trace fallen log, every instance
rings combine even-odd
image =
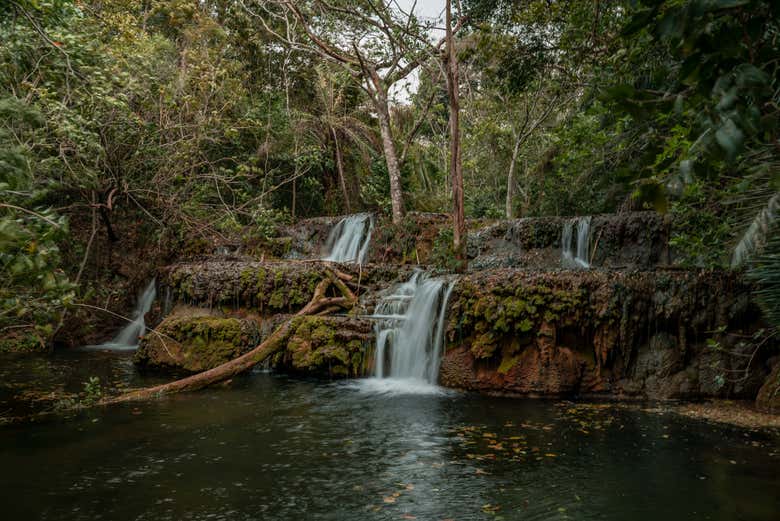
[[[339,274],[329,271],[326,276],[318,285],[311,300],[308,304],[280,326],[266,339],[252,350],[237,358],[209,370],[178,380],[153,387],[134,390],[119,396],[102,400],[99,404],[104,405],[128,402],[150,400],[164,395],[198,390],[227,380],[254,367],[285,347],[285,342],[295,317],[317,314],[342,309],[349,309],[356,304],[357,298],[346,285]],[[326,296],[331,286],[337,290],[339,296]]]

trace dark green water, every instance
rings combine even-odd
[[[233,388],[213,390],[147,404],[92,411],[73,420],[0,427],[0,494],[2,519],[135,520],[312,520],[445,520],[775,520],[780,519],[780,447],[775,436],[628,409],[560,402],[499,399],[459,393],[406,395],[380,393],[369,383],[326,383],[257,373],[239,380]],[[82,371],[140,383],[126,356],[83,355]],[[21,374],[6,363],[0,376],[5,384]],[[65,387],[77,387],[81,374],[64,373]],[[43,380],[59,366],[56,358],[48,370],[37,368]],[[63,366],[72,367],[72,359],[60,359]]]

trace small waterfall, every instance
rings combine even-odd
[[[119,332],[111,341],[98,347],[120,350],[128,350],[137,348],[139,344],[139,338],[145,333],[146,329],[144,317],[149,311],[156,296],[156,283],[154,278],[146,287],[139,297],[132,316],[132,321],[123,328]]]
[[[578,268],[589,268],[589,250],[590,234],[591,216],[586,216],[566,221],[563,226],[562,235],[562,261],[564,266]],[[575,222],[577,226],[576,255],[574,251],[573,236]]]
[[[330,232],[326,245],[327,255],[323,260],[338,262],[356,262],[363,265],[367,254],[373,228],[373,216],[367,213],[347,216],[340,221]]]
[[[415,380],[419,383],[436,384],[442,351],[445,319],[448,300],[455,282],[431,277],[420,271],[414,273],[410,280],[396,287],[392,293],[384,297],[377,307],[373,316],[377,319],[376,330],[375,376],[381,379],[387,378]]]

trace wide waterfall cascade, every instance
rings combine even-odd
[[[447,304],[455,281],[442,278],[433,278],[420,271],[414,273],[410,280],[397,286],[390,294],[384,296],[376,308],[373,317],[377,320],[376,327],[375,376],[380,379],[402,379],[420,384],[424,387],[436,384],[442,355]]]
[[[149,311],[156,297],[156,281],[153,279],[145,288],[139,297],[135,308],[132,315],[132,321],[119,331],[119,333],[109,342],[96,347],[120,350],[129,350],[137,348],[139,344],[139,338],[146,332],[146,327],[144,317]]]
[[[589,249],[591,220],[590,215],[573,220],[569,220],[564,223],[562,234],[562,260],[565,266],[586,268],[590,267]],[[576,254],[573,243],[574,227],[575,222],[577,227],[576,246]]]
[[[326,244],[327,255],[323,260],[338,262],[356,262],[363,265],[367,254],[374,224],[372,214],[365,213],[347,216],[337,223],[331,231]]]

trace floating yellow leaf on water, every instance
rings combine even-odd
[[[496,434],[489,432],[485,432],[484,434],[483,432],[483,437],[488,438],[496,438]]]
[[[396,502],[396,498],[391,496],[385,496],[387,497],[383,497],[384,504],[385,503],[394,503]]]
[[[553,453],[546,453],[545,456],[548,457],[557,457],[557,454]]]

